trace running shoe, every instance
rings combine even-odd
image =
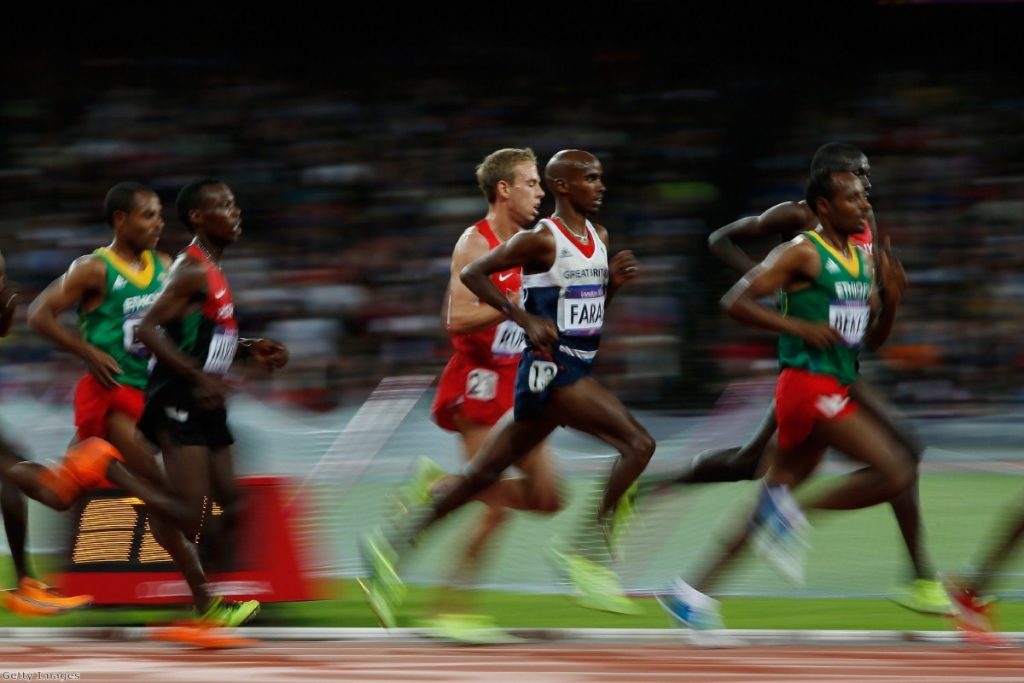
[[[363,535],[360,541],[360,550],[363,560],[370,572],[367,578],[358,582],[364,593],[371,609],[385,628],[394,628],[396,624],[394,613],[395,609],[405,597],[406,588],[396,570],[397,554],[382,532],[377,528]]]
[[[635,481],[623,494],[618,501],[608,523],[602,525],[609,551],[613,559],[619,562],[622,558],[622,539],[634,520],[636,514],[639,486]]]
[[[20,594],[16,589],[0,591],[0,607],[23,617],[52,616],[60,614],[66,611],[56,607],[35,601]]]
[[[422,625],[432,637],[444,640],[470,645],[488,645],[521,643],[523,640],[508,633],[499,628],[493,618],[487,615],[450,613],[440,614],[423,621]]]
[[[392,629],[397,627],[397,621],[394,615],[395,605],[380,582],[371,577],[366,579],[360,578],[356,579],[357,584],[363,592],[366,602],[382,627],[386,629]]]
[[[446,476],[446,472],[432,460],[422,455],[417,462],[416,468],[412,479],[401,487],[395,493],[390,517],[393,523],[397,525],[403,517],[417,507],[428,503],[432,498],[432,489],[437,482]]]
[[[785,486],[772,486],[762,485],[753,523],[756,527],[753,534],[754,549],[785,578],[794,584],[801,585],[805,583],[804,563],[809,544],[805,538],[811,528],[805,517]]]
[[[93,596],[89,595],[65,596],[47,584],[30,577],[23,577],[19,583],[18,587],[14,592],[19,596],[40,604],[50,606],[60,610],[71,610],[87,606],[93,602]]]
[[[596,610],[629,615],[639,614],[644,611],[624,594],[617,577],[613,571],[577,553],[563,553],[552,549],[551,556],[557,568],[563,573],[575,590],[573,600],[581,606]]]
[[[178,643],[206,649],[218,649],[244,647],[254,645],[256,641],[241,637],[215,625],[194,621],[177,622],[165,627],[150,629],[145,637],[152,640]]]
[[[956,611],[954,619],[958,629],[963,632],[965,640],[978,644],[996,647],[1006,647],[1011,644],[997,634],[995,605],[993,600],[981,598],[974,589],[959,577],[948,576],[943,579],[944,587]]]
[[[907,584],[897,587],[894,594],[891,598],[893,602],[910,610],[924,614],[946,616],[952,616],[956,615],[956,609],[940,580],[916,579]]]
[[[682,581],[677,579],[669,591],[655,595],[656,599],[665,611],[681,626],[696,630],[719,630],[724,628],[720,613],[718,601],[698,591]]]
[[[251,620],[260,609],[260,604],[257,600],[239,601],[234,601],[226,599],[221,596],[214,596],[206,610],[197,619],[198,623],[202,625],[230,628],[239,627]]]

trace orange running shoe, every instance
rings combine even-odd
[[[68,596],[62,594],[49,585],[30,577],[24,577],[20,582],[15,594],[28,599],[36,603],[54,607],[61,610],[72,610],[90,605],[93,601],[93,596],[87,595]]]
[[[57,615],[63,611],[59,608],[40,603],[21,595],[17,590],[5,590],[0,592],[0,606],[12,613],[27,617],[46,616],[50,616]]]
[[[98,437],[90,437],[68,450],[62,464],[62,473],[66,471],[82,490],[89,490],[102,485],[109,485],[106,476],[107,469],[112,460],[123,461],[123,455],[110,443]]]
[[[150,640],[173,642],[211,649],[243,647],[254,645],[256,641],[236,636],[221,628],[196,621],[183,621],[174,623],[169,626],[155,629],[149,635]]]

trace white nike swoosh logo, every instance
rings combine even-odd
[[[505,274],[500,274],[498,277],[499,281],[503,281],[502,282],[506,280],[514,275],[514,273],[503,273]]]
[[[225,288],[215,293],[214,297],[216,298],[220,298],[226,294],[227,293],[227,289]]]

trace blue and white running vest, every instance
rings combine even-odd
[[[556,219],[542,219],[539,224],[551,231],[556,243],[556,257],[551,268],[545,273],[522,274],[523,303],[525,310],[554,322],[559,332],[559,351],[589,363],[596,355],[603,327],[605,301],[609,274],[607,249],[589,221],[585,222],[589,240],[583,243]]]

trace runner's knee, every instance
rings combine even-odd
[[[897,451],[896,455],[890,461],[884,473],[885,477],[885,485],[888,492],[894,497],[906,489],[912,484],[916,477],[916,464],[910,458],[905,456],[902,452]]]
[[[737,480],[753,480],[758,478],[757,473],[759,465],[764,454],[764,444],[758,444],[756,445],[748,445],[741,448],[727,461],[727,466],[729,470]]]
[[[531,507],[533,511],[544,514],[554,514],[562,510],[563,504],[561,497],[556,489],[533,491],[531,494]]]
[[[655,441],[646,430],[640,429],[628,442],[628,452],[622,454],[623,456],[634,461],[640,467],[645,468],[653,455],[656,447]]]

